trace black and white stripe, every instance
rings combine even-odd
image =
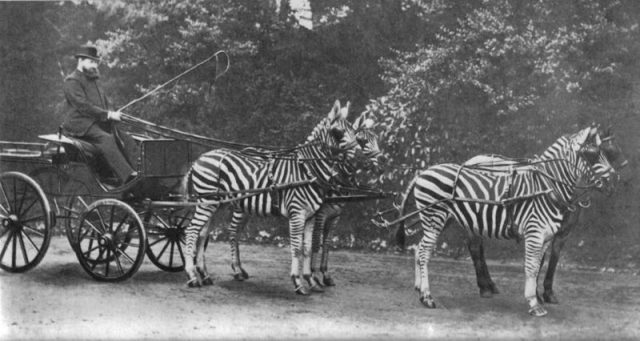
[[[330,113],[320,124],[316,126],[304,145],[297,147],[294,152],[271,157],[263,157],[250,153],[226,149],[213,150],[204,154],[195,161],[188,175],[190,193],[198,197],[200,202],[207,200],[206,205],[198,205],[190,225],[186,230],[186,254],[185,269],[189,277],[189,285],[211,284],[204,261],[204,247],[208,232],[208,225],[212,215],[220,206],[220,200],[233,198],[245,194],[250,190],[265,188],[278,184],[289,184],[317,179],[321,182],[331,182],[333,178],[340,175],[336,165],[355,159],[356,151],[360,149],[355,134],[340,106],[337,101]],[[303,285],[300,277],[300,266],[304,266],[303,273],[306,278],[310,277],[310,268],[311,230],[314,225],[308,222],[322,204],[325,190],[315,182],[296,187],[264,192],[231,202],[233,213],[232,224],[237,226],[245,222],[248,215],[281,215],[289,218],[292,263],[291,276],[298,293],[308,294],[308,290]],[[234,192],[239,194],[214,197],[210,195],[217,192],[229,193]],[[344,161],[337,161],[339,154]],[[233,241],[232,245],[237,245],[237,241]]]
[[[428,263],[439,235],[450,218],[454,217],[472,236],[504,239],[523,238],[525,246],[525,296],[530,306],[530,313],[539,316],[547,314],[536,298],[536,280],[542,255],[554,235],[558,233],[566,213],[567,205],[575,199],[579,188],[597,184],[593,180],[611,178],[615,173],[603,153],[597,150],[600,141],[595,128],[588,128],[568,137],[562,137],[546,150],[535,165],[511,168],[504,172],[490,172],[475,166],[463,166],[455,164],[443,164],[430,167],[417,175],[406,194],[405,201],[412,188],[423,230],[423,235],[416,252],[416,287],[420,292],[420,300],[428,307],[436,307],[430,292],[428,280]],[[400,226],[398,237],[404,238],[404,228]],[[597,154],[595,159],[587,156],[592,154],[595,145]],[[526,198],[519,200],[508,199]]]
[[[313,234],[312,257],[312,270],[315,281],[326,286],[334,286],[335,282],[329,272],[328,262],[331,246],[330,233],[336,228],[342,214],[345,204],[340,202],[325,202],[315,216],[315,225]],[[374,170],[379,170],[380,162],[382,162],[382,153],[379,147],[378,141],[378,137],[374,130],[375,121],[364,111],[354,122],[354,127],[357,133],[357,139],[362,149],[365,161],[370,163],[367,168]],[[331,198],[343,196],[350,193],[346,193],[335,191],[329,191],[326,197]],[[317,265],[319,261],[319,268]]]
[[[554,278],[561,251],[570,233],[576,226],[582,211],[582,201],[590,202],[590,193],[586,192],[585,197],[579,200],[565,211],[560,229],[554,236],[546,256],[541,261],[540,268],[542,269],[545,258],[549,261],[542,281],[542,270],[538,274],[543,284],[543,290],[539,300],[546,303],[559,303],[553,288]],[[476,272],[477,283],[482,297],[489,297],[499,292],[490,275],[485,259],[484,253],[483,238],[472,235],[467,244]],[[541,158],[527,159],[513,159],[498,155],[478,155],[463,164],[467,166],[474,166],[478,169],[486,169],[492,172],[507,172],[514,167],[522,167],[522,165],[544,162]],[[612,142],[613,136],[609,130],[603,140],[609,140],[603,147],[604,155],[611,164],[620,156],[620,148]],[[601,175],[606,173],[605,162],[599,162],[594,164],[591,182],[595,183]],[[604,177],[615,181],[607,182],[600,190],[610,193],[615,189],[617,177]]]

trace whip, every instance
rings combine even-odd
[[[230,64],[229,58],[226,52],[221,50],[221,51],[216,52],[204,60],[195,65],[176,76],[167,81],[144,95],[138,98],[133,100],[124,106],[117,110],[122,111],[127,108],[136,103],[148,97],[162,88],[171,83],[182,77],[192,71],[205,64],[211,60],[215,58],[216,62],[216,74],[214,80],[218,78],[227,72],[229,68]],[[218,63],[219,65],[219,57],[222,56],[227,64],[222,72],[218,73],[217,68]]]

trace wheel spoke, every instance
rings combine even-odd
[[[121,228],[125,222],[127,217],[128,217],[128,213],[123,219],[121,219],[118,225],[115,230],[114,234],[116,234],[120,232]]]
[[[158,243],[164,240],[166,240],[169,238],[165,236],[165,237],[160,238],[149,244],[149,247],[155,246]],[[165,234],[159,233],[156,235],[163,235]]]
[[[111,255],[111,250],[108,248],[104,248],[106,249],[106,253],[105,260],[106,260],[105,265],[105,277],[108,277],[109,275],[110,264],[109,259]]]
[[[110,230],[109,229],[101,213],[100,208],[97,208],[95,211],[98,217],[100,224],[103,228],[103,233],[105,233]]]
[[[0,214],[2,214],[2,216],[6,218],[7,217],[10,215],[10,208],[8,202],[7,203],[8,208],[5,208],[1,203],[0,206]],[[0,188],[1,190],[1,186]]]
[[[176,244],[183,264],[185,263],[185,259],[184,255],[180,241],[179,240]]]
[[[29,231],[29,232],[37,235],[44,238],[44,236],[45,236],[43,232],[35,228],[30,226],[23,223],[22,225],[23,229]]]
[[[157,258],[160,259],[164,253],[171,242],[172,241],[168,241],[168,242],[164,244],[164,247],[162,247],[161,251],[158,253]]]
[[[188,219],[189,219],[189,215],[188,214],[186,215],[180,216],[180,222],[175,225],[176,226],[182,227],[184,222]]]
[[[126,272],[123,269],[122,265],[119,258],[116,254],[117,253],[115,252],[120,250],[116,248],[113,253],[114,253],[114,256],[117,268],[121,274],[124,274]]]
[[[121,249],[117,248],[116,251],[118,251],[121,255],[122,256],[132,263],[133,264],[135,263],[134,259],[133,259],[127,254],[123,251]]]
[[[99,246],[97,247],[100,249],[98,255],[95,260],[94,264],[92,266],[92,270],[95,270],[96,266],[99,264],[101,259],[102,259],[102,255],[104,254],[104,248],[102,248]],[[87,258],[89,257],[89,253],[88,252],[85,254]]]
[[[5,191],[1,181],[0,182],[0,193],[2,196],[3,202],[7,204],[7,208],[6,208],[2,205],[0,205],[0,207],[8,216],[11,208],[10,202]]]
[[[97,235],[101,235],[105,232],[99,230],[93,223],[85,219],[85,222],[90,226],[94,233],[99,234]]]
[[[19,239],[20,248],[22,252],[21,252],[23,257],[24,263],[28,265],[29,261],[27,253],[26,248],[23,237],[22,238],[22,233],[18,233],[20,234],[17,234],[16,239]]]
[[[82,254],[88,258],[92,252],[100,248],[101,247],[100,245],[96,245],[94,248],[93,245],[89,245],[91,246],[87,249],[87,251]]]
[[[40,215],[26,219],[22,219],[21,222],[24,224],[33,221],[46,218],[45,217],[45,215]]]
[[[40,250],[39,248],[33,240],[28,234],[23,231],[20,233],[23,234],[34,248],[39,252]],[[39,234],[40,237],[44,238],[44,236],[43,234]]]
[[[17,234],[15,233],[13,234],[12,235],[12,267],[15,268],[16,268],[17,248]]]
[[[6,231],[10,234],[9,235],[6,241],[6,242],[3,247],[1,252],[0,253],[0,261],[3,259],[6,252],[11,241],[12,241],[13,235],[14,234],[13,231],[9,230]]]
[[[39,201],[39,197],[35,196],[37,197],[25,208],[20,210],[19,212],[19,216],[21,216],[25,215],[25,212],[28,212],[31,208],[35,204]]]
[[[175,242],[172,241],[171,244],[169,256],[169,266],[171,267],[173,264],[174,255],[175,247]]]

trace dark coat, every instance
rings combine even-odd
[[[83,136],[92,125],[96,122],[102,122],[106,123],[109,109],[109,103],[107,98],[103,92],[99,87],[95,79],[89,79],[85,74],[78,70],[74,70],[71,74],[66,77],[64,83],[64,92],[66,100],[65,105],[65,110],[66,116],[62,126],[65,132],[73,136]]]

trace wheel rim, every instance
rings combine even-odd
[[[0,175],[0,268],[10,272],[24,272],[36,266],[43,258],[48,248],[50,242],[52,217],[50,207],[45,195],[36,182],[24,174],[16,172],[10,172]]]
[[[150,210],[145,215],[145,226],[147,234],[147,255],[152,262],[159,268],[165,271],[174,272],[178,272],[184,270],[185,231],[191,220],[193,210],[189,208],[169,208],[156,211]]]
[[[142,223],[134,210],[126,204],[118,200],[112,199],[104,199],[97,201],[90,205],[80,218],[76,238],[76,254],[83,268],[93,277],[102,281],[120,281],[131,277],[138,269],[142,263],[146,247],[146,235]]]

